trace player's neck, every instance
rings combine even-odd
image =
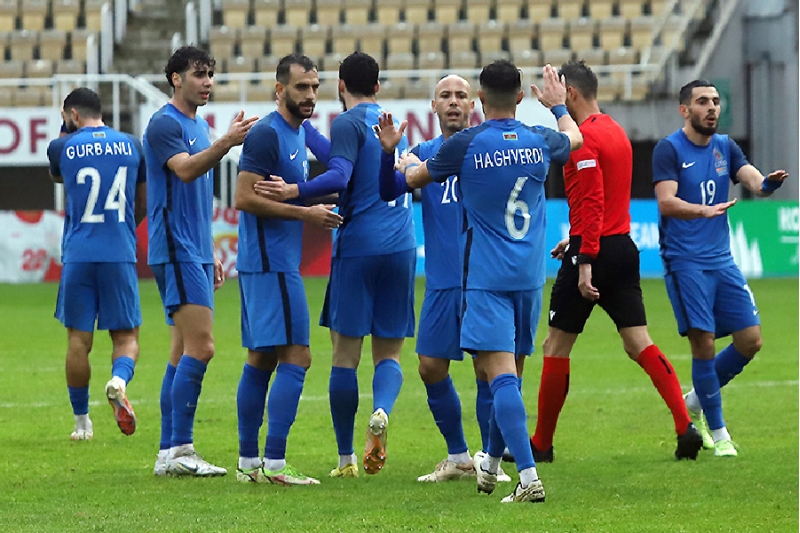
[[[516,117],[516,108],[512,109],[504,109],[488,107],[485,104],[483,108],[485,120],[492,120],[515,119]]]
[[[702,134],[698,132],[689,124],[686,124],[682,129],[687,138],[694,144],[698,146],[707,146],[710,144],[712,136]]]
[[[363,104],[361,103],[375,104],[377,103],[377,99],[375,95],[370,96],[352,95],[344,92],[343,96],[345,105],[348,110],[352,109],[358,105]]]
[[[572,108],[574,109],[574,117],[577,124],[580,125],[590,117],[602,113],[596,101],[583,101],[582,103],[576,104],[572,104]]]
[[[86,127],[101,127],[105,125],[102,119],[98,118],[94,119],[86,119],[82,120],[80,124],[78,125],[79,129]]]
[[[170,101],[171,104],[175,107],[183,114],[191,119],[196,119],[196,114],[197,106],[192,105],[188,103],[176,93],[175,93]]]

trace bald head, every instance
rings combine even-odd
[[[436,84],[432,109],[438,116],[442,133],[447,138],[453,134],[468,127],[471,114],[474,108],[474,103],[470,96],[470,85],[463,77],[455,75],[447,75]]]

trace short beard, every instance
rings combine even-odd
[[[693,117],[690,122],[693,129],[698,133],[705,136],[711,136],[715,134],[717,130],[717,124],[708,127],[703,125],[700,120],[696,120]]]
[[[291,115],[301,120],[305,120],[311,117],[313,114],[314,107],[312,106],[311,113],[306,114],[301,111],[298,103],[294,101],[286,95],[285,102],[286,109],[288,110]]]
[[[339,100],[342,105],[343,111],[347,111],[348,109],[344,98],[343,93],[339,93]]]
[[[68,133],[73,133],[79,129],[77,125],[74,121],[70,120],[66,121],[65,119],[65,125],[67,134]]]

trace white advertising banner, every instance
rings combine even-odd
[[[35,166],[48,164],[46,151],[49,142],[58,136],[62,120],[59,111],[51,107],[17,108],[6,108],[0,107],[0,166]]]

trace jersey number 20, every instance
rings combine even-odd
[[[85,223],[103,223],[105,220],[105,213],[95,214],[94,210],[97,203],[101,184],[101,177],[99,172],[96,168],[90,167],[84,167],[78,173],[76,179],[78,184],[86,184],[86,177],[91,178],[90,189],[85,208],[81,221]],[[117,171],[112,185],[107,194],[104,205],[104,211],[117,211],[118,222],[125,222],[126,197],[125,193],[128,167],[124,166],[120,166]]]
[[[511,237],[517,240],[522,240],[529,231],[530,223],[529,209],[528,204],[518,198],[528,178],[523,176],[518,178],[511,192],[507,202],[505,214],[505,220],[507,229]],[[523,223],[521,228],[517,228],[515,218],[517,212],[523,217]]]

